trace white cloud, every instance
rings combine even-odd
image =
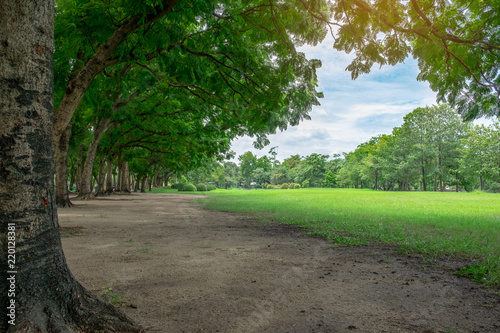
[[[238,155],[250,150],[259,157],[268,153],[270,147],[278,146],[278,158],[282,160],[294,154],[304,156],[314,153],[329,154],[353,151],[360,143],[365,142],[374,136],[390,133],[394,127],[402,125],[404,116],[415,108],[435,104],[435,93],[430,90],[427,83],[417,81],[418,68],[415,60],[409,58],[402,64],[373,69],[371,73],[363,75],[355,81],[351,80],[350,72],[344,71],[354,56],[333,50],[331,38],[327,38],[323,43],[315,47],[306,46],[300,49],[310,58],[320,59],[323,65],[318,71],[318,90],[323,92],[325,96],[320,102],[321,106],[315,107],[310,114],[312,120],[303,122],[296,127],[291,127],[286,131],[269,136],[271,145],[260,151],[253,148],[251,138],[240,138],[233,143],[232,148]]]

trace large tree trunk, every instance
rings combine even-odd
[[[56,155],[56,202],[59,207],[69,207],[73,206],[69,198],[69,193],[67,184],[68,176],[68,154],[69,142],[71,135],[71,126],[69,126],[60,138],[59,150],[61,153]]]
[[[110,118],[100,119],[97,125],[94,129],[94,138],[89,146],[83,168],[81,175],[81,180],[79,193],[78,198],[81,199],[89,199],[92,195],[92,173],[96,156],[98,146],[101,139],[103,135],[109,127],[111,123]]]
[[[103,330],[139,332],[140,328],[109,304],[105,303],[89,293],[75,280],[68,268],[62,251],[54,187],[54,159],[52,145],[48,143],[52,140],[53,92],[52,65],[54,1],[32,1],[0,0],[0,52],[2,59],[0,63],[0,115],[2,122],[0,129],[0,222],[2,234],[11,237],[7,244],[7,237],[0,238],[0,255],[2,282],[0,286],[0,304],[7,314],[0,322],[2,332],[64,332],[83,331],[94,332]]]

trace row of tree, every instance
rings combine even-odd
[[[331,160],[329,155],[325,155],[314,153],[304,157],[297,155],[293,155],[281,162],[275,159],[275,147],[270,150],[270,156],[265,155],[259,158],[249,151],[239,156],[239,164],[232,162],[224,162],[223,164],[214,162],[210,166],[193,170],[185,175],[187,180],[197,183],[207,182],[216,184],[220,188],[242,187],[247,188],[266,188],[268,184],[276,185],[296,183],[304,187],[330,187],[335,185],[335,175],[339,170],[342,165],[344,160],[337,154]],[[326,178],[328,174],[330,178]]]
[[[391,190],[414,190],[412,189],[443,191],[452,187],[457,191],[463,189],[470,191],[475,189],[495,191],[500,191],[500,126],[498,122],[487,127],[483,125],[477,126],[462,121],[451,108],[445,105],[416,109],[405,117],[403,126],[394,128],[392,134],[378,136],[358,146],[356,150],[345,155],[345,162],[338,175],[339,184],[346,186]]]
[[[143,187],[160,173],[168,181],[169,175],[190,170],[214,160],[222,160],[228,156],[231,140],[244,134],[256,137],[256,146],[262,146],[267,140],[265,135],[298,123],[305,118],[321,96],[317,90],[316,70],[320,65],[319,61],[306,59],[304,54],[296,51],[295,45],[315,44],[326,35],[325,23],[312,17],[303,16],[305,9],[301,1],[266,5],[238,1],[223,5],[215,1],[194,2],[164,1],[154,6],[126,1],[60,1],[56,5],[54,70],[55,84],[54,150],[56,157],[56,195],[58,206],[69,206],[68,185],[75,185],[80,198],[88,198],[94,189],[93,182],[97,183],[97,195],[113,190],[130,191],[131,181]],[[111,183],[113,171],[118,175],[115,184]]]
[[[267,184],[299,183],[304,187],[342,187],[365,188],[388,190],[424,190],[443,191],[452,189],[471,191],[475,189],[494,191],[500,191],[500,122],[486,127],[463,122],[453,109],[446,105],[441,105],[416,109],[405,117],[403,125],[393,129],[392,134],[378,136],[358,146],[353,152],[330,156],[314,153],[304,157],[293,155],[281,162],[276,159],[275,147],[268,154],[258,158],[251,152],[247,152],[238,157],[239,165],[233,162],[218,163],[214,162],[206,167],[194,170],[186,174],[187,179],[196,183],[209,182],[217,184],[221,188],[235,187],[258,188],[266,188]]]

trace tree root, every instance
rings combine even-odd
[[[58,207],[62,208],[67,207],[69,208],[74,206],[74,205],[69,198],[69,196],[67,195],[65,195],[64,198],[56,198],[56,202]]]
[[[95,195],[92,193],[81,193],[74,199],[77,200],[82,200],[82,201],[86,200],[90,200],[95,199]]]
[[[38,333],[99,333],[117,332],[130,333],[140,333],[145,332],[143,328],[110,304],[103,301],[80,287],[81,289],[78,295],[73,294],[68,303],[71,304],[59,304],[52,300],[44,299],[40,300],[22,315],[23,319],[14,326],[10,326],[7,332]]]

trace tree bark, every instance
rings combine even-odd
[[[60,138],[60,142],[59,146],[60,151],[64,151],[65,153],[56,155],[56,202],[59,207],[72,207],[73,205],[69,198],[69,192],[67,183],[68,177],[68,156],[67,152],[69,148],[69,142],[71,135],[71,127],[69,126]]]
[[[0,259],[1,265],[0,304],[3,309],[8,309],[7,315],[0,322],[2,332],[41,332],[106,331],[138,332],[142,329],[113,307],[87,292],[74,278],[68,268],[62,251],[54,186],[54,156],[51,141],[53,137],[53,85],[52,62],[54,15],[54,1],[32,1],[0,0],[0,91],[0,115],[2,122],[0,129],[0,220],[1,233],[11,238],[1,237],[0,242]],[[15,260],[8,261],[8,248],[15,256]]]

